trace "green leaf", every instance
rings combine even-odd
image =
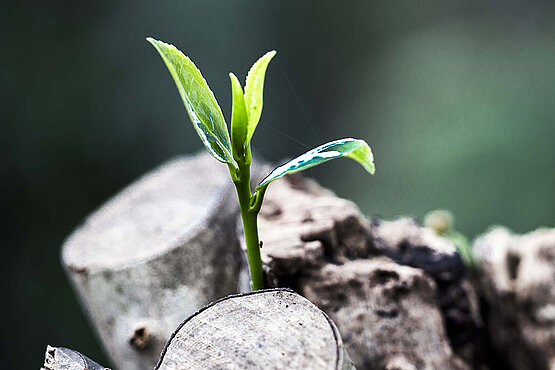
[[[221,109],[207,83],[198,69],[191,60],[174,46],[149,37],[147,39],[157,50],[164,61],[174,80],[193,125],[206,148],[218,161],[236,166],[231,153],[231,146],[228,130]]]
[[[360,163],[370,174],[374,174],[375,168],[373,161],[373,155],[371,149],[365,141],[360,139],[345,138],[333,141],[322,145],[307,152],[283,165],[276,168],[257,185],[257,191],[271,182],[284,176],[285,175],[301,171],[339,157],[348,157]]]
[[[249,72],[246,79],[245,92],[245,99],[248,115],[248,121],[247,140],[250,144],[251,140],[261,115],[263,106],[263,94],[264,80],[267,67],[272,58],[276,55],[276,51],[274,50],[268,52],[254,63]]]
[[[238,79],[233,73],[229,74],[231,80],[233,105],[232,106],[231,137],[233,151],[233,155],[236,160],[250,163],[250,150],[247,139],[247,135],[248,117],[242,88]]]

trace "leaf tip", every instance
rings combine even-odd
[[[233,90],[234,89],[239,89],[237,90],[241,92],[241,96],[243,94],[243,90],[242,89],[239,81],[235,74],[232,72],[230,72],[229,75],[230,80],[231,80]]]
[[[262,60],[266,60],[266,63],[269,64],[270,62],[277,53],[277,51],[275,50],[271,50],[264,54],[260,59]]]

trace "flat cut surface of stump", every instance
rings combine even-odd
[[[76,270],[90,270],[123,267],[156,256],[176,246],[172,242],[179,243],[179,239],[205,225],[212,212],[222,200],[222,190],[231,186],[227,167],[217,162],[209,155],[198,155],[193,157],[176,159],[163,165],[156,172],[148,174],[124,190],[91,215],[65,243],[63,253],[63,258],[67,265]]]
[[[183,369],[337,369],[345,365],[341,338],[333,322],[320,310],[310,302],[292,291],[283,289],[273,289],[226,297],[211,304],[190,317],[179,327],[167,344],[156,369],[172,370]]]

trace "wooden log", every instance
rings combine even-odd
[[[355,369],[344,349],[341,337],[336,327],[327,315],[306,299],[288,289],[271,289],[226,297],[203,308],[183,322],[173,334],[164,349],[156,369],[164,370],[199,369]]]
[[[46,351],[44,364],[41,370],[111,370],[99,364],[78,352],[67,348],[59,347],[53,347],[48,344]]]
[[[128,187],[87,218],[85,222],[70,235],[63,246],[62,261],[88,315],[115,367],[122,369],[152,369],[156,363],[164,344],[180,322],[206,304],[225,295],[237,292],[239,265],[239,246],[235,232],[235,222],[238,210],[236,195],[226,167],[205,154],[173,160],[152,171]]]

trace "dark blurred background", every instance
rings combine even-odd
[[[84,217],[125,185],[170,157],[202,149],[164,64],[145,37],[152,36],[175,44],[195,61],[212,87],[229,121],[231,99],[228,72],[233,71],[243,79],[251,64],[268,49],[279,50],[267,73],[264,114],[254,139],[254,149],[271,161],[293,156],[331,139],[351,136],[365,138],[374,150],[378,173],[372,178],[353,162],[344,160],[330,163],[308,173],[341,195],[357,202],[365,213],[393,217],[404,213],[421,218],[427,211],[441,207],[454,211],[458,228],[472,238],[492,224],[503,224],[520,233],[555,223],[555,6],[553,1],[355,1],[194,1],[53,2],[4,0],[0,4],[0,142],[2,227],[0,353],[0,369],[36,368],[41,365],[46,344],[70,346],[101,362],[107,363],[60,267],[59,252],[63,240]]]

